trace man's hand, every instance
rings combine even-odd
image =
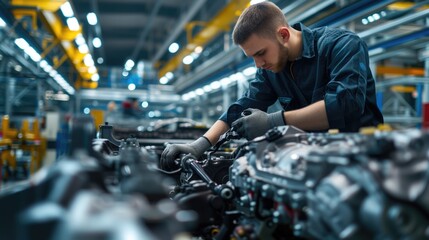
[[[258,109],[252,109],[250,108],[243,111],[242,116],[243,116],[232,123],[232,126],[239,135],[247,139],[247,140],[251,140],[266,133],[270,129],[277,126],[285,125],[285,119],[284,121],[283,111],[279,111],[274,113],[268,114]]]
[[[198,158],[202,156],[202,155],[207,149],[211,147],[211,144],[208,139],[204,137],[201,137],[191,143],[187,144],[171,144],[166,147],[161,156],[159,167],[165,170],[171,170],[177,168],[175,163],[175,159],[179,157],[180,154],[186,154],[191,153],[194,157]]]

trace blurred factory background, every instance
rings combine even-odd
[[[259,1],[251,0],[0,0],[0,96],[0,114],[2,122],[0,132],[0,211],[3,216],[13,216],[11,221],[0,218],[0,240],[10,224],[19,219],[17,213],[5,203],[18,204],[15,209],[24,209],[55,187],[71,203],[73,195],[58,189],[70,189],[56,184],[55,176],[68,176],[69,166],[62,165],[52,171],[48,183],[32,194],[15,197],[20,186],[6,187],[33,176],[44,166],[54,165],[62,157],[83,159],[82,155],[70,151],[83,151],[101,166],[96,172],[81,166],[73,167],[79,174],[83,172],[94,182],[94,172],[110,175],[105,178],[116,184],[141,169],[151,176],[146,166],[154,163],[161,153],[166,142],[186,143],[201,136],[235,100],[245,92],[256,71],[253,60],[245,56],[240,48],[232,43],[231,34],[235,22],[246,7]],[[377,83],[377,103],[391,129],[425,129],[429,127],[429,1],[421,0],[398,1],[389,0],[272,0],[284,13],[290,24],[301,22],[310,27],[328,26],[347,29],[357,33],[368,45],[371,69]],[[388,165],[378,166],[385,156],[398,157],[403,152],[426,163],[428,158],[421,151],[429,148],[426,134],[422,136],[412,132],[403,135],[411,141],[402,141],[401,134],[381,137],[382,144],[374,143],[379,152],[367,145],[354,152],[380,160],[376,169],[364,168],[375,172]],[[155,232],[159,238],[139,238],[144,239],[172,239],[170,233],[182,232],[187,221],[171,216],[157,208],[157,214],[162,213]],[[285,194],[279,185],[287,183],[279,178],[274,192],[271,188],[274,184],[257,185],[253,178],[254,186],[243,184],[247,181],[236,178],[235,187],[246,188],[249,192],[240,196],[243,203],[251,202],[251,192],[260,187],[264,192],[261,196],[278,200]],[[34,229],[53,229],[50,222],[28,215],[19,225],[26,227],[24,233],[30,235]],[[142,157],[132,149],[139,145],[154,152],[155,157],[145,151],[149,164],[132,169],[129,159],[113,159],[129,154],[130,159]],[[93,136],[88,124],[97,130],[101,124],[105,128],[96,135],[111,140],[110,145],[98,142],[97,149],[108,157],[101,158],[88,149]],[[329,141],[344,141],[330,149],[331,153],[375,140],[362,140],[328,137]],[[220,161],[221,175],[216,175],[215,167],[205,165],[205,170],[222,181],[228,179],[227,170],[233,164]],[[321,232],[306,236],[298,219],[293,233],[303,237],[325,236]],[[179,195],[203,189],[199,184],[177,189]],[[232,144],[218,160],[234,160],[230,150],[238,146]],[[206,188],[218,194],[219,189],[233,191],[226,186],[210,184]],[[306,213],[307,206],[302,209],[285,209],[296,217]],[[339,164],[325,155],[318,155],[309,160],[326,159],[332,165]],[[163,233],[164,224],[173,226],[179,222],[179,227]],[[66,202],[57,191],[48,198]],[[316,143],[312,148],[323,141],[310,137],[304,141]],[[302,208],[301,195],[291,200]],[[286,219],[277,208],[277,223]],[[145,216],[144,220],[155,226],[153,216]],[[402,150],[394,149],[392,142],[406,146]],[[415,199],[427,204],[422,195],[415,194]],[[144,213],[154,209],[137,204]],[[72,189],[73,177],[64,182]],[[19,238],[24,239],[58,239],[52,236],[43,238]],[[62,226],[64,231],[74,233],[74,229]],[[80,233],[67,239],[94,239],[78,237]],[[401,164],[391,167],[401,173]],[[206,224],[211,225],[214,218],[210,215]],[[223,196],[223,200],[232,201],[233,197]],[[92,233],[83,223],[79,227]],[[381,239],[387,236],[400,236],[399,235],[376,235]],[[99,238],[104,239],[140,239],[136,238]],[[415,240],[424,235],[417,231]],[[398,193],[397,199],[408,201]],[[400,176],[415,177],[407,172]],[[58,222],[62,215],[56,211],[56,215]],[[113,223],[104,229],[115,229]],[[29,198],[28,203],[16,199]],[[25,186],[37,185],[37,180]],[[126,208],[129,217],[133,209]],[[161,197],[167,199],[172,196],[166,194]],[[345,236],[345,231],[334,236]],[[152,186],[162,185],[161,180]],[[408,184],[397,184],[404,188]],[[140,232],[138,236],[149,236]],[[117,217],[114,213],[108,219]],[[239,205],[246,210],[247,205]],[[312,201],[319,202],[315,196]]]

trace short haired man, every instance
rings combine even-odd
[[[251,6],[243,11],[233,31],[233,37],[234,43],[239,45],[246,55],[253,58],[258,69],[254,80],[250,82],[248,91],[234,103],[227,110],[202,137],[189,144],[177,144],[169,145],[162,154],[160,164],[161,168],[169,169],[174,166],[173,160],[181,153],[190,153],[199,158],[211,145],[216,143],[221,135],[227,131],[230,127],[234,127],[240,135],[248,139],[252,139],[263,134],[268,130],[274,127],[287,124],[292,125],[307,131],[325,131],[329,129],[337,129],[343,132],[355,132],[365,126],[375,126],[383,122],[383,117],[376,104],[375,82],[369,67],[369,60],[367,47],[364,41],[355,34],[349,31],[325,27],[310,29],[302,24],[297,24],[289,26],[281,10],[274,4],[270,2],[263,2]],[[269,106],[273,104],[277,99],[284,109],[278,112],[266,113]],[[242,116],[245,109],[247,114]]]

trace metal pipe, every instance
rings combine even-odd
[[[100,16],[98,8],[98,4],[97,0],[91,0],[90,4],[93,11],[98,17]],[[98,19],[99,24],[96,24],[95,28],[96,36],[100,38],[100,39],[104,39],[102,37],[102,33],[100,25],[100,19]],[[104,44],[103,45],[99,50],[100,52],[100,56],[104,59],[105,59]]]
[[[392,39],[378,43],[368,46],[368,49],[371,50],[380,48],[383,49],[394,47],[404,43],[412,41],[420,38],[423,37],[429,36],[429,28],[424,28],[424,29],[402,36]]]
[[[306,11],[294,17],[289,20],[289,23],[292,23],[301,22],[313,15],[318,13],[322,10],[331,5],[336,3],[336,0],[325,0],[327,1],[322,1],[322,2],[314,6],[312,6]],[[281,11],[287,16],[286,14],[287,14],[291,11],[288,11],[289,7],[287,7]],[[301,6],[303,5],[298,5]]]
[[[241,53],[241,49],[236,46],[232,46],[229,51],[218,54],[212,58],[205,62],[199,66],[191,73],[181,76],[174,84],[176,92],[180,92],[194,84],[205,78],[216,71],[225,67],[233,61],[236,60],[236,56]]]
[[[170,102],[180,103],[181,101],[180,96],[169,91],[161,93],[159,92],[147,90],[138,90],[130,91],[125,89],[98,88],[100,89],[81,89],[79,95],[80,99],[84,100],[88,99],[97,100],[103,100],[108,99],[110,100],[121,101],[127,97],[135,97],[141,100],[149,100],[156,103],[172,103]]]
[[[310,27],[314,27],[327,26],[336,27],[341,25],[365,13],[370,9],[376,9],[385,6],[395,1],[393,0],[376,1],[370,0],[361,0],[343,8],[319,21],[314,24],[310,25]]]
[[[155,20],[156,15],[157,15],[160,8],[164,1],[165,0],[158,0],[155,5],[151,13],[150,17],[146,26],[140,35],[139,39],[135,48],[132,54],[131,59],[134,60],[138,57],[138,55],[142,48],[145,40],[152,27]]]
[[[414,21],[427,16],[428,14],[429,16],[429,9],[424,10],[411,15],[408,15],[402,18],[387,23],[382,25],[377,26],[362,32],[358,33],[358,37],[365,38],[381,32],[383,32],[397,27],[400,25]]]

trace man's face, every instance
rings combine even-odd
[[[281,40],[275,37],[269,39],[265,37],[261,37],[253,33],[244,44],[240,45],[240,46],[246,55],[253,58],[257,68],[262,68],[276,73],[282,71],[285,66],[287,62],[289,52],[287,47],[283,45]]]

